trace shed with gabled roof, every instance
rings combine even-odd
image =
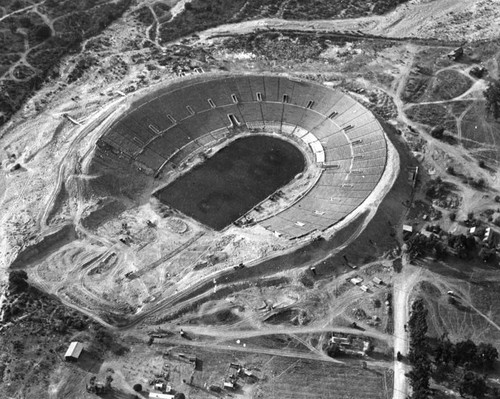
[[[83,350],[83,344],[79,342],[75,341],[73,341],[69,346],[65,354],[65,360],[68,361],[77,361],[81,354]]]

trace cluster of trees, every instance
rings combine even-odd
[[[413,390],[410,399],[427,399],[432,397],[429,382],[431,376],[438,382],[448,381],[449,383],[454,384],[462,396],[466,397],[483,398],[490,390],[486,383],[485,377],[479,374],[478,371],[485,372],[493,370],[499,356],[497,349],[489,343],[482,343],[476,344],[470,340],[453,343],[444,335],[436,344],[431,345],[427,335],[427,311],[423,299],[417,299],[412,306],[411,316],[408,325],[410,337],[410,351],[407,357],[413,369],[407,374]],[[495,390],[494,394],[499,394]]]
[[[413,392],[410,399],[425,399],[429,398],[430,392],[429,383],[431,372],[431,362],[427,352],[428,347],[426,335],[428,330],[426,318],[428,312],[424,304],[423,299],[418,299],[413,302],[410,319],[409,318],[408,326],[410,337],[410,350],[408,356],[408,360],[413,367],[408,375]]]
[[[476,239],[471,235],[458,234],[460,235],[449,235],[448,240],[448,246],[454,250],[457,254],[459,258],[464,259],[471,259],[476,250]]]
[[[497,120],[500,116],[500,82],[496,80],[489,82],[487,89],[483,93],[486,100],[486,111],[488,115],[492,115]]]
[[[499,354],[496,348],[492,345],[488,343],[481,343],[477,345],[472,340],[461,341],[454,344],[445,337],[442,337],[434,351],[436,364],[452,364],[455,366],[463,366],[470,368],[480,369],[485,371],[493,369]]]
[[[426,190],[426,196],[431,199],[441,199],[446,197],[452,192],[455,187],[453,184],[442,180],[440,176],[435,179],[431,180],[427,183]]]
[[[442,337],[434,351],[435,356],[434,361],[435,368],[433,374],[433,378],[437,381],[443,381],[447,379],[456,379],[457,367],[460,367],[458,378],[458,390],[462,396],[470,396],[476,398],[482,398],[489,390],[485,378],[473,370],[479,370],[484,372],[493,370],[498,357],[498,350],[489,343],[481,343],[477,345],[470,340],[461,341],[454,344],[445,337]]]
[[[447,256],[449,249],[457,255],[461,259],[471,259],[477,256],[484,262],[491,260],[495,255],[495,250],[483,245],[478,244],[474,236],[461,234],[455,235],[449,234],[446,240],[437,235],[433,235],[428,237],[421,234],[417,234],[410,237],[407,242],[409,248],[408,251],[411,258],[414,259],[425,256],[431,256],[436,260],[442,260]],[[478,235],[481,236],[481,229]]]
[[[407,242],[409,249],[409,254],[411,259],[413,259],[428,255],[432,255],[436,260],[441,260],[445,258],[447,254],[446,246],[441,240],[438,236],[433,235],[429,237],[425,236],[421,234],[416,234],[411,237]]]

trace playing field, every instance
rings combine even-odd
[[[227,226],[275,191],[286,184],[305,168],[305,160],[300,150],[293,145],[283,140],[266,136],[258,135],[253,137],[247,137],[236,140],[218,152],[212,157],[175,181],[156,194],[159,200],[210,227],[219,230]]]

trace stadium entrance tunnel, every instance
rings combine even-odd
[[[291,181],[295,176],[303,171],[305,166],[305,159],[300,150],[288,142],[280,139],[263,135],[239,138],[223,148],[205,162],[195,167],[177,179],[169,185],[156,192],[155,196],[163,203],[182,212],[187,215],[212,228],[219,231],[242,216],[278,189]]]

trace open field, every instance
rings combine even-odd
[[[500,126],[499,122],[494,120],[491,116],[486,115],[485,107],[485,103],[481,101],[474,104],[465,114],[462,118],[461,125],[463,144],[466,148],[470,148],[472,153],[478,157],[499,162],[499,146],[497,133]]]
[[[385,398],[390,397],[390,392],[386,391],[387,384],[386,377],[383,371],[367,370],[352,367],[346,368],[301,360],[294,362],[277,358],[266,365],[273,369],[275,375],[260,387],[261,393],[257,392],[255,398],[305,398],[349,398],[358,397]],[[357,381],[353,390],[353,381]]]

